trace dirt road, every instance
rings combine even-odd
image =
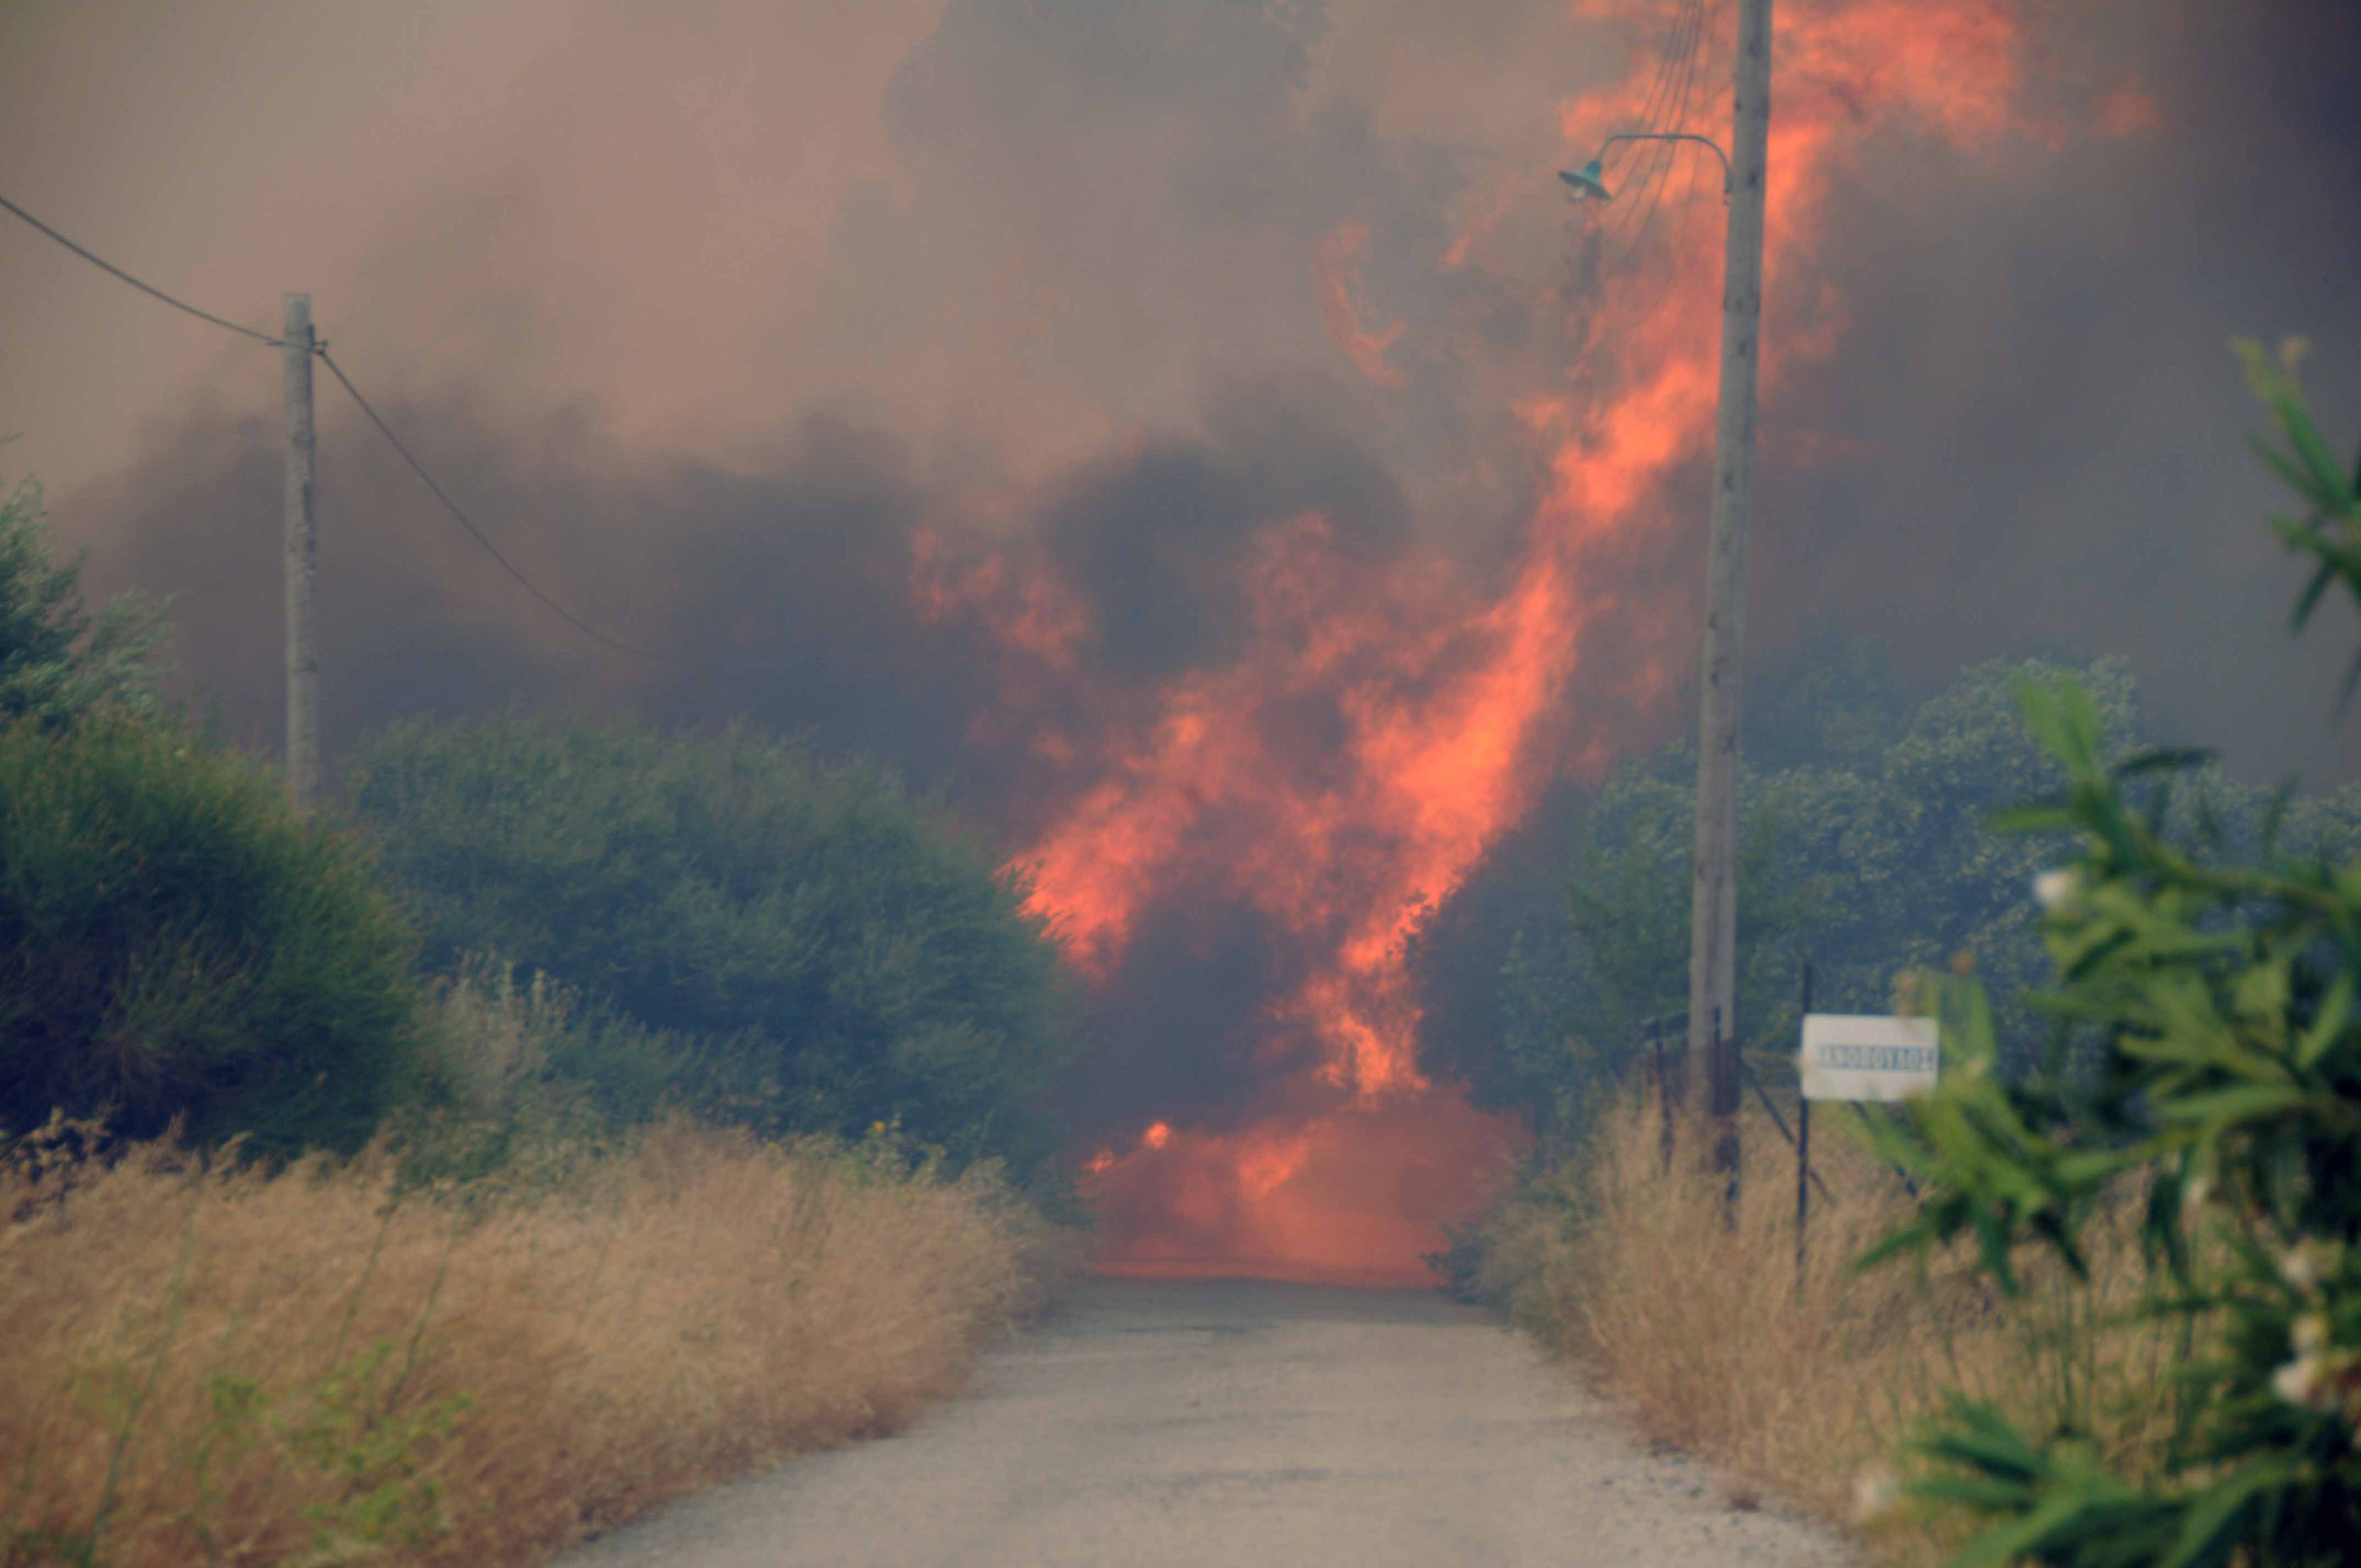
[[[1846,1550],[1824,1534],[1773,1513],[1735,1511],[1713,1476],[1677,1456],[1650,1456],[1567,1378],[1491,1318],[1429,1293],[1362,1291],[1254,1282],[1152,1284],[1101,1281],[985,1364],[972,1397],[939,1407],[905,1436],[817,1456],[687,1502],[567,1555],[565,1568],[752,1568],[781,1564],[1061,1568],[1512,1564],[1816,1568],[1850,1563]]]

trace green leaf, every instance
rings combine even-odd
[[[2158,1568],[2218,1568],[2233,1561],[2238,1546],[2239,1527],[2261,1493],[2288,1486],[2294,1477],[2291,1467],[2284,1464],[2262,1464],[2235,1474],[2199,1494],[2191,1503],[2171,1552]]]
[[[2336,580],[2337,574],[2334,564],[2323,563],[2316,570],[2300,597],[2291,616],[2291,625],[2300,630],[2305,624],[2327,588]]]
[[[1979,1536],[1951,1560],[1950,1568],[2004,1568],[2071,1534],[2071,1527],[2096,1506],[2098,1498],[2083,1493],[2068,1491],[2054,1495],[2020,1518]]]
[[[2320,510],[2329,510],[2327,498],[2315,488],[2312,477],[2299,462],[2270,444],[2259,435],[2249,435],[2249,449],[2290,488]]]
[[[2294,399],[2280,412],[2280,423],[2296,453],[2300,455],[2311,482],[2304,492],[2321,510],[2339,517],[2353,512],[2357,502],[2352,488],[2347,485],[2342,467],[2301,399]]]
[[[2208,748],[2148,748],[2141,751],[2115,765],[2110,772],[2116,779],[2122,780],[2159,772],[2181,771],[2204,765],[2219,758],[2219,750]]]
[[[2028,1485],[2044,1472],[2043,1459],[1994,1404],[1954,1394],[1947,1398],[1944,1419],[1949,1424],[1935,1427],[1920,1434],[1916,1445],[1930,1456]]]
[[[2347,967],[2337,973],[2312,1026],[2306,1030],[2299,1042],[2296,1056],[2299,1066],[2312,1068],[2342,1034],[2350,1019],[2355,995],[2355,971]]]
[[[2308,1091],[2297,1085],[2263,1083],[2249,1085],[2163,1101],[2156,1110],[2166,1122],[2183,1124],[2238,1123],[2285,1112],[2306,1102]]]

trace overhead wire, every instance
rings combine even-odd
[[[1693,19],[1700,0],[1688,0],[1662,42],[1656,82],[1642,107],[1636,129],[1646,137],[1660,135],[1671,126],[1676,93],[1693,41]],[[1663,144],[1652,141],[1632,148],[1633,170],[1623,181],[1625,201],[1606,217],[1609,240],[1624,240],[1634,226],[1644,198],[1663,163]]]
[[[1609,230],[1609,243],[1621,246],[1626,262],[1635,258],[1644,245],[1644,231],[1653,219],[1673,160],[1685,150],[1676,143],[1654,139],[1643,148],[1637,179],[1625,181],[1626,206],[1614,215]],[[1668,87],[1656,115],[1643,116],[1642,128],[1653,137],[1686,129],[1689,96],[1693,91],[1703,31],[1705,0],[1689,0],[1667,45]]]
[[[1674,58],[1675,51],[1672,45],[1678,33],[1677,26],[1667,37],[1665,45],[1659,49],[1654,73],[1639,112],[1639,119],[1643,127],[1653,128],[1657,115],[1661,113],[1662,104],[1667,98],[1674,71]]]
[[[1642,133],[1653,134],[1664,129],[1663,118],[1671,103],[1674,83],[1679,69],[1679,57],[1687,17],[1685,10],[1667,35],[1660,49],[1655,74],[1637,116],[1638,127]],[[1631,206],[1628,203],[1608,214],[1601,226],[1610,239],[1618,236],[1628,225]],[[1647,157],[1656,149],[1652,144],[1641,149],[1642,181],[1644,185]]]
[[[1574,266],[1571,283],[1578,298],[1595,295],[1608,271],[1620,270],[1631,259],[1632,247],[1620,244],[1633,225],[1638,198],[1649,189],[1664,143],[1651,143],[1641,152],[1636,180],[1625,181],[1626,201],[1581,226],[1580,257]],[[1666,114],[1672,104],[1675,82],[1696,48],[1704,0],[1688,0],[1660,44],[1653,75],[1636,117],[1638,129],[1653,135],[1667,128]],[[1607,262],[1609,247],[1620,248],[1622,255],[1614,265]],[[1569,236],[1577,232],[1570,222]]]
[[[1697,162],[1694,149],[1675,141],[1657,142],[1664,156],[1657,178],[1648,193],[1648,206],[1632,244],[1635,251],[1644,250],[1661,214],[1663,199],[1675,158],[1682,160],[1682,166],[1693,171]],[[1702,29],[1700,24],[1690,31],[1677,96],[1664,128],[1669,134],[1685,134],[1687,128],[1690,96],[1696,84]],[[1691,12],[1699,24],[1702,20],[1703,0],[1695,0]]]
[[[1672,142],[1658,144],[1685,157],[1682,195],[1676,204],[1680,214],[1668,260],[1656,268],[1657,282],[1639,313],[1643,318],[1654,314],[1677,281],[1679,258],[1686,253],[1686,237],[1695,214],[1697,173],[1702,159],[1697,149]],[[1682,86],[1669,130],[1686,133],[1690,114],[1689,103],[1697,86],[1702,58],[1696,48],[1697,35],[1693,35]],[[1666,177],[1651,192],[1650,211],[1629,247],[1629,255],[1635,259],[1647,251],[1663,211],[1662,196],[1672,181]],[[1704,0],[1698,0],[1694,9],[1701,23]]]
[[[1680,214],[1666,258],[1655,270],[1655,284],[1634,313],[1635,319],[1644,320],[1653,317],[1679,281],[1679,259],[1687,254],[1687,239],[1697,209],[1696,193],[1699,159],[1692,158],[1686,170],[1682,194],[1679,202]]]
[[[500,549],[415,455],[329,353],[326,342],[314,342],[311,352],[324,364],[366,418],[428,490],[495,563],[540,605],[582,635],[617,652],[647,660],[716,673],[758,673],[752,670],[714,664],[642,647],[617,639],[581,619],[540,587]],[[0,207],[91,264],[174,309],[269,346],[286,348],[286,340],[250,328],[192,305],[137,278],[59,232],[3,195]]]
[[[270,346],[284,347],[284,340],[206,312],[157,288],[108,261],[68,237],[6,198],[0,195],[0,207],[67,249],[127,284],[173,308],[202,320]]]
[[[648,660],[710,669],[719,668],[678,656],[636,646],[613,637],[580,619],[540,587],[505,554],[456,501],[360,391],[339,364],[323,348],[317,351],[319,358],[365,416],[424,487],[497,565],[538,603],[580,633],[615,651]]]

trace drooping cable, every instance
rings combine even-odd
[[[1648,141],[1640,147],[1635,173],[1624,181],[1621,204],[1606,224],[1608,245],[1620,251],[1625,264],[1634,260],[1643,247],[1642,229],[1652,222],[1673,161],[1686,150],[1671,141]],[[1699,56],[1705,19],[1705,0],[1689,0],[1667,43],[1664,61],[1667,88],[1656,111],[1642,117],[1642,129],[1654,136],[1685,130]]]
[[[585,621],[541,588],[497,546],[441,485],[363,394],[324,346],[317,355],[370,424],[379,433],[422,484],[499,566],[544,609],[580,633],[614,651],[642,659],[708,670],[719,667],[627,643]]]
[[[284,340],[206,312],[157,288],[108,261],[53,228],[6,198],[0,195],[0,207],[77,256],[151,297],[187,314],[270,346],[284,347]]]
[[[581,634],[614,651],[635,657],[703,671],[723,673],[760,673],[708,663],[632,645],[613,637],[584,620],[546,593],[507,557],[447,492],[360,391],[322,342],[312,350],[362,412],[425,488],[498,565],[544,608]],[[0,207],[92,265],[172,308],[269,346],[284,348],[287,342],[195,307],[144,281],[49,226],[2,195]]]

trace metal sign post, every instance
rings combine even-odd
[[[1806,1262],[1806,1230],[1809,1212],[1811,1099],[1799,1098],[1797,1132],[1795,1142],[1797,1168],[1795,1200],[1795,1258],[1796,1290],[1801,1294]],[[1799,1019],[1807,1019],[1811,1014],[1814,970],[1808,960],[1803,966],[1799,1003]]]

